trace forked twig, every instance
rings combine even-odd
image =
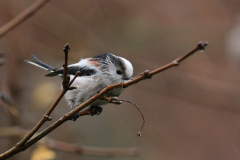
[[[137,76],[129,81],[111,85],[109,85],[86,101],[67,114],[62,117],[57,121],[51,125],[32,139],[29,139],[33,136],[32,135],[37,132],[33,129],[34,130],[33,134],[32,133],[30,137],[26,142],[26,139],[23,141],[27,143],[23,143],[21,140],[21,145],[18,144],[9,150],[4,153],[0,155],[0,159],[5,159],[10,157],[28,148],[35,143],[55,129],[65,122],[67,121],[77,113],[84,109],[85,108],[93,102],[98,99],[101,99],[102,96],[109,91],[115,88],[125,88],[141,81],[147,79],[151,78],[154,75],[170,68],[174,66],[178,66],[181,62],[197,51],[200,50],[204,50],[208,43],[209,42],[200,42],[194,49],[187,53],[183,56],[164,66],[150,72],[147,70]],[[41,121],[45,122],[46,121],[44,117],[46,116],[44,116]],[[40,123],[40,127],[35,130],[38,130],[43,123]],[[63,94],[59,94],[63,96],[65,93]],[[57,100],[56,104],[59,102]],[[51,113],[52,111],[53,110],[49,111]],[[55,107],[56,106],[52,107],[55,108]]]
[[[16,148],[22,148],[23,145],[34,135],[43,124],[47,121],[51,121],[52,119],[53,118],[49,117],[50,115],[57,105],[62,98],[69,89],[70,86],[68,85],[69,83],[69,79],[67,79],[67,74],[68,70],[67,66],[65,67],[64,68],[64,72],[66,72],[63,76],[63,89],[62,91],[50,108],[48,110],[46,113],[33,129],[29,132],[29,134],[20,141],[16,146]],[[65,56],[65,64],[67,64],[66,62],[68,58],[68,52],[70,48],[69,49],[69,44],[66,44],[64,48]],[[78,76],[79,72],[77,72],[75,76],[71,82],[71,85],[77,76]],[[65,83],[65,87],[64,85]]]

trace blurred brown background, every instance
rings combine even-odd
[[[108,52],[124,57],[133,63],[134,69],[134,76],[147,69],[152,70],[168,63],[192,49],[200,41],[210,41],[209,45],[204,53],[199,52],[182,63],[179,67],[168,70],[150,79],[127,88],[119,98],[131,100],[138,104],[145,116],[146,122],[141,138],[137,137],[137,133],[142,123],[141,117],[137,110],[129,104],[123,104],[119,106],[110,104],[105,106],[103,112],[100,116],[86,116],[79,119],[75,122],[67,122],[51,133],[49,137],[66,142],[82,144],[88,146],[112,148],[141,147],[141,155],[133,157],[114,157],[115,160],[139,159],[144,160],[148,159],[153,160],[165,159],[172,160],[234,160],[240,158],[240,78],[239,74],[240,66],[240,18],[239,14],[240,2],[236,0],[199,0],[195,1],[183,0],[126,0],[76,1],[52,0],[30,18],[0,39],[0,50],[5,53],[4,64],[0,69],[0,81],[1,91],[8,93],[21,117],[17,118],[11,115],[6,104],[0,101],[0,126],[5,127],[15,125],[19,125],[26,129],[31,129],[39,120],[60,92],[61,79],[57,77],[51,78],[43,77],[47,72],[24,62],[25,59],[31,60],[31,54],[35,54],[39,59],[56,67],[61,67],[63,60],[62,48],[66,43],[70,43],[69,63],[78,62],[80,58],[90,57],[101,53]],[[0,27],[6,23],[36,1],[33,0],[0,0]],[[91,156],[55,151],[57,160],[73,159],[94,160],[110,159],[109,157]],[[0,138],[0,153],[4,152],[18,142],[19,138]],[[70,110],[63,99],[51,116],[55,121]],[[27,150],[10,159],[30,159],[37,146],[37,143]],[[47,126],[53,122],[47,122],[41,129]]]

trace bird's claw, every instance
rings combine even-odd
[[[95,115],[99,115],[102,111],[103,110],[102,107],[96,106],[92,106],[89,108],[90,114],[91,116]]]
[[[79,113],[77,113],[72,117],[72,121],[76,121],[80,116],[79,117]]]

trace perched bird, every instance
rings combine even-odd
[[[110,53],[105,53],[90,58],[82,59],[77,63],[68,66],[68,72],[71,81],[78,70],[80,73],[71,86],[77,87],[77,89],[69,90],[65,95],[66,99],[72,110],[83,103],[110,84],[114,84],[130,80],[133,74],[133,66],[129,61],[124,58],[114,55]],[[45,76],[51,77],[56,76],[63,76],[63,68],[59,69],[53,67],[44,63],[38,59],[35,55],[31,55],[36,62],[25,60],[27,62],[51,72]],[[102,100],[98,99],[89,105],[91,109],[97,110],[98,116],[101,112],[103,108],[99,107],[108,103],[106,100]],[[106,93],[105,96],[110,97],[117,97],[122,93],[123,88],[116,88]]]

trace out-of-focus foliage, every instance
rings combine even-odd
[[[50,106],[54,101],[58,95],[58,93],[60,89],[59,84],[57,85],[53,82],[44,82],[42,83],[41,83],[35,88],[31,98],[32,100],[32,106],[30,107],[41,107],[46,108]]]
[[[56,153],[54,151],[50,150],[45,146],[43,145],[39,145],[32,153],[31,159],[29,160],[52,160],[56,158]]]

